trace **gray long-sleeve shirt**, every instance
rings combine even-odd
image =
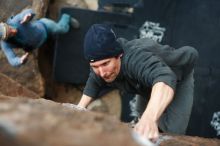
[[[175,49],[167,45],[161,45],[150,39],[145,38],[143,39],[137,39],[130,41],[128,41],[122,38],[117,39],[121,45],[124,52],[123,56],[121,59],[121,67],[120,72],[116,79],[111,83],[107,83],[102,79],[95,74],[92,70],[90,74],[84,90],[84,94],[91,97],[96,98],[101,90],[106,86],[115,87],[121,90],[125,91],[129,93],[139,94],[145,97],[147,97],[151,88],[155,83],[159,82],[163,82],[165,83],[175,90],[176,86],[178,80],[182,80],[186,74],[188,74],[193,68],[196,61],[198,57],[198,52],[194,48],[187,46],[177,49]]]

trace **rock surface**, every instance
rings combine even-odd
[[[1,87],[0,85],[0,90],[1,94],[8,96],[15,97],[22,97],[35,98],[39,98],[39,95],[38,95],[34,92],[28,89],[12,79],[5,75],[1,73],[0,74],[0,83],[2,83]]]
[[[198,137],[182,136],[173,136],[171,139],[164,141],[159,145],[162,146],[220,146],[220,140],[218,139],[211,139]]]
[[[21,1],[15,0],[0,0],[0,21],[4,21],[7,20],[8,17],[14,15],[19,12],[23,9],[27,7],[30,7],[32,4],[32,0],[19,0]]]
[[[63,106],[57,103],[43,99],[9,98],[11,97],[0,96],[0,145],[9,146],[72,146],[136,146],[140,145],[131,137],[131,131],[126,124],[119,122],[116,118],[99,113],[87,111],[76,111],[75,109]],[[220,140],[214,139],[208,139],[196,137],[182,136],[169,135],[167,140],[161,141],[160,146],[220,146]]]
[[[61,8],[66,7],[76,7],[81,8],[88,9],[88,7],[87,3],[83,0],[52,0],[49,6],[49,17],[55,20],[58,18],[59,12]]]
[[[6,0],[0,0],[0,20],[3,21],[7,20],[7,18],[18,13],[23,9],[27,8],[31,8],[32,7],[37,13],[37,18],[45,16],[48,7],[49,1],[49,0],[17,0],[10,0],[4,1]]]
[[[4,97],[0,98],[0,144],[6,146],[10,146],[14,145],[19,146],[63,146],[138,146],[132,139],[129,130],[126,126],[115,119],[102,114],[90,112],[83,112],[75,111],[74,109],[65,107],[60,104],[49,101],[42,99],[37,100],[23,99],[8,99]]]

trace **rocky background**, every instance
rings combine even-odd
[[[50,38],[46,44],[32,53],[27,63],[19,68],[14,68],[9,65],[2,51],[0,51],[0,111],[0,145],[5,146],[47,146],[51,145],[56,146],[115,146],[136,146],[140,145],[131,137],[131,130],[126,123],[124,124],[119,121],[121,105],[118,91],[113,91],[104,96],[101,100],[97,100],[88,108],[92,111],[78,111],[73,108],[64,106],[62,103],[77,103],[82,95],[83,86],[76,87],[72,85],[58,83],[52,79],[52,66],[53,58],[54,38]],[[96,10],[97,8],[97,0],[10,0],[0,0],[0,20],[5,21],[8,17],[17,13],[26,8],[33,8],[37,13],[36,18],[47,17],[57,20],[60,7],[70,6]],[[196,137],[169,135],[169,139],[160,142],[160,146],[175,146],[179,145],[184,146],[220,146],[220,141],[216,139],[208,139]],[[18,55],[23,51],[17,50]]]

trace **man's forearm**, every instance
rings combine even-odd
[[[157,122],[164,111],[172,100],[174,95],[174,90],[169,86],[162,82],[158,82],[153,86],[150,99],[146,109],[143,114],[142,117],[143,118],[149,118],[153,121]]]
[[[1,46],[2,50],[4,53],[7,59],[11,66],[12,64],[13,67],[17,67],[21,65],[20,57],[17,57],[13,50],[14,49],[9,47],[9,46],[10,45],[4,42],[0,42],[2,43]]]
[[[136,132],[144,137],[154,141],[158,139],[159,135],[158,125],[158,121],[160,117],[173,98],[174,92],[174,90],[169,86],[162,82],[158,82],[153,86],[150,99],[146,108],[141,118],[135,126],[134,129]]]
[[[25,10],[24,10],[20,13],[14,16],[11,20],[12,22],[16,23],[20,23],[22,21],[26,14],[31,14],[31,19],[35,16],[35,12],[31,9],[27,9]]]
[[[79,101],[78,106],[86,108],[94,99],[93,98],[88,96],[84,94],[83,95],[81,98],[80,103]]]

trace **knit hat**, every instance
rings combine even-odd
[[[104,59],[117,56],[124,52],[123,51],[119,43],[117,42],[115,33],[113,31],[109,25],[105,24],[93,24],[88,31],[85,36],[84,45],[84,53],[85,57],[88,61],[93,62]]]
[[[6,40],[8,37],[8,32],[9,26],[5,23],[0,23],[0,39],[2,40]]]

